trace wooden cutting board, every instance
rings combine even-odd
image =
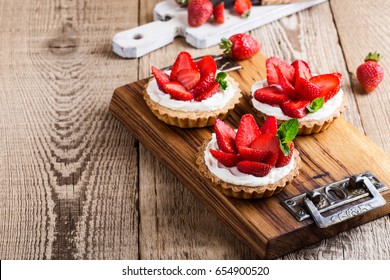
[[[146,79],[117,88],[113,95],[109,110],[130,130],[133,135],[179,178],[186,187],[226,224],[229,229],[263,258],[276,258],[300,248],[337,234],[390,213],[390,202],[378,209],[324,229],[318,228],[311,219],[299,222],[281,205],[281,201],[353,175],[369,171],[386,185],[390,187],[390,157],[370,140],[343,118],[337,119],[327,131],[310,136],[301,136],[294,140],[302,158],[302,166],[300,175],[280,193],[270,198],[258,200],[243,200],[226,197],[209,185],[199,172],[195,162],[195,153],[203,141],[210,138],[214,128],[183,129],[167,125],[156,118],[147,106],[142,97],[143,86],[147,83]],[[239,82],[245,96],[226,121],[236,128],[242,114],[254,112],[248,101],[248,96],[252,83],[265,78],[265,57],[259,54],[250,60],[240,62],[244,69],[229,73]],[[390,201],[390,191],[381,192],[386,201]]]
[[[253,29],[318,4],[325,2],[327,0],[308,0],[304,1],[290,0],[270,0],[262,2],[263,6],[252,6],[250,16],[244,19],[232,10],[225,9],[226,18],[224,24],[217,24],[211,20],[199,27],[190,27],[187,22],[187,8],[183,8],[177,5],[174,0],[169,0],[158,3],[153,10],[154,21],[131,29],[119,32],[114,36],[112,41],[113,51],[121,57],[129,58],[140,57],[152,51],[171,43],[175,37],[180,36],[184,37],[189,44],[197,48],[205,48],[210,47],[219,43],[223,37],[227,38],[234,34],[247,32]],[[273,4],[285,3],[281,5],[273,5]]]

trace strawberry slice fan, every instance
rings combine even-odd
[[[327,74],[313,75],[308,63],[302,60],[297,60],[290,64],[276,57],[271,57],[266,60],[266,83],[259,87],[252,88],[253,98],[252,102],[260,117],[275,116],[280,123],[291,118],[297,118],[299,122],[299,134],[311,134],[326,130],[335,118],[339,117],[344,109],[345,99],[341,86],[343,78],[341,73],[331,73]]]
[[[210,141],[205,141],[197,156],[197,163],[202,174],[209,180],[210,184],[227,196],[238,198],[251,199],[270,196],[282,190],[298,173],[300,162],[299,153],[294,148],[293,140],[298,133],[298,123],[297,119],[292,119],[278,127],[276,117],[268,117],[260,128],[251,114],[246,114],[241,117],[237,132],[226,123],[218,119],[214,123],[215,133]]]
[[[210,126],[218,118],[224,118],[239,102],[242,95],[237,82],[226,73],[222,71],[217,71],[217,64],[212,56],[206,56],[195,62],[188,52],[182,51],[178,55],[171,68],[170,71],[164,71],[152,66],[151,71],[155,79],[150,80],[144,91],[144,98],[152,112],[161,120],[168,124],[184,128]]]

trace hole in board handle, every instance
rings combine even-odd
[[[139,34],[135,34],[133,37],[134,40],[139,40],[143,38],[143,35],[138,33]]]

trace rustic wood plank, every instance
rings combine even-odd
[[[118,59],[111,51],[111,35],[127,27],[137,25],[137,16],[128,16],[139,7],[137,1],[48,1],[36,0],[32,1],[2,1],[0,5],[0,71],[2,76],[0,84],[0,128],[2,141],[0,156],[0,214],[0,259],[11,259],[138,258],[137,164],[138,158],[132,137],[109,113],[107,107],[113,88],[128,81],[137,68],[137,62]]]
[[[376,143],[389,153],[390,145],[388,138],[390,126],[390,101],[388,93],[390,89],[390,80],[385,78],[379,87],[371,94],[365,94],[356,77],[356,70],[370,51],[378,51],[385,55],[381,63],[385,69],[390,69],[390,60],[386,53],[389,43],[389,30],[388,32],[390,6],[388,1],[384,0],[378,1],[354,1],[350,0],[342,1],[330,1],[334,19],[338,32],[353,90],[353,96],[356,101],[365,133]],[[390,259],[390,231],[389,224],[390,220],[388,216],[368,224],[351,230],[349,234],[345,233],[343,254],[345,259]],[[368,244],[376,244],[372,247]]]

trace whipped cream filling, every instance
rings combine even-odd
[[[343,94],[344,94],[341,88],[338,93],[324,104],[322,108],[317,111],[313,113],[308,113],[305,117],[298,119],[301,121],[310,121],[308,120],[324,121],[334,114],[336,110],[338,110],[341,105],[343,101]],[[279,106],[274,106],[257,101],[254,97],[254,93],[257,89],[262,88],[268,86],[268,84],[264,79],[263,81],[259,81],[252,85],[251,89],[252,97],[252,102],[255,109],[269,116],[273,116],[280,120],[288,120],[292,118],[286,115],[285,115]]]
[[[272,168],[268,175],[262,177],[258,177],[240,172],[236,167],[227,167],[218,162],[218,160],[212,156],[209,149],[214,149],[219,150],[218,146],[215,133],[213,133],[211,141],[208,144],[205,150],[204,155],[205,163],[211,173],[217,177],[225,182],[236,185],[240,185],[250,187],[255,187],[262,186],[275,183],[280,180],[284,177],[293,169],[294,165],[294,157],[292,157],[290,163],[284,167],[276,168],[277,167]]]
[[[151,99],[162,106],[166,107],[173,110],[177,110],[189,112],[209,112],[220,109],[224,108],[234,97],[236,89],[232,85],[229,80],[229,75],[227,78],[228,86],[225,90],[221,90],[216,93],[212,96],[208,98],[201,101],[197,101],[193,100],[189,101],[178,100],[172,99],[170,95],[160,90],[155,79],[150,82],[146,90]],[[169,72],[166,73],[169,74]]]

